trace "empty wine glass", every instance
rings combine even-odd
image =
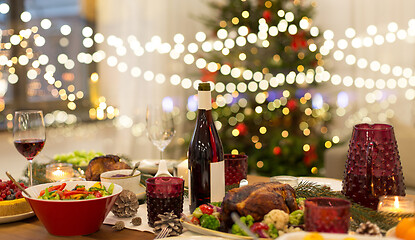
[[[28,171],[29,181],[29,185],[32,186],[33,184],[33,178],[32,163],[33,159],[43,148],[46,139],[44,119],[43,116],[43,112],[39,110],[27,110],[23,111],[15,111],[13,130],[14,144],[19,153],[23,155],[29,162]]]
[[[163,108],[161,105],[152,105],[147,107],[146,117],[147,129],[147,134],[152,143],[160,150],[160,160],[164,159],[163,158],[163,153],[166,147],[168,146],[176,132],[174,126],[173,118],[172,113]]]

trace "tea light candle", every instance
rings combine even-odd
[[[415,199],[413,198],[401,196],[383,196],[379,199],[378,210],[379,211],[389,212],[396,213],[415,213]]]
[[[47,178],[53,181],[60,181],[72,178],[74,175],[74,171],[72,167],[72,164],[66,163],[54,163],[46,166],[46,178]]]

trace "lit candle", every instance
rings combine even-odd
[[[74,171],[72,167],[72,164],[62,163],[53,163],[55,164],[50,164],[46,166],[46,178],[47,178],[52,181],[60,181],[72,178],[74,175]]]
[[[379,201],[378,207],[378,211],[397,213],[415,213],[415,199],[413,198],[401,196],[382,196]]]

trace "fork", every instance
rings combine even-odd
[[[167,237],[171,230],[167,227],[166,227],[162,228],[162,229],[154,239],[161,239]]]

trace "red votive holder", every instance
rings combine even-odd
[[[173,211],[176,216],[180,218],[183,211],[184,180],[182,178],[174,177],[154,177],[146,180],[147,207],[147,211],[148,221],[149,226],[154,227],[154,222],[161,219],[157,215]]]
[[[248,166],[248,157],[249,156],[245,155],[224,154],[225,168],[225,182],[226,190],[229,190],[233,188],[238,187],[241,180],[247,178]]]
[[[337,198],[323,197],[318,197],[314,198],[310,198],[305,201],[305,210],[304,214],[305,220],[305,230],[315,232],[343,233],[347,233],[349,229],[350,221],[350,209],[351,205],[350,201],[342,199]]]

